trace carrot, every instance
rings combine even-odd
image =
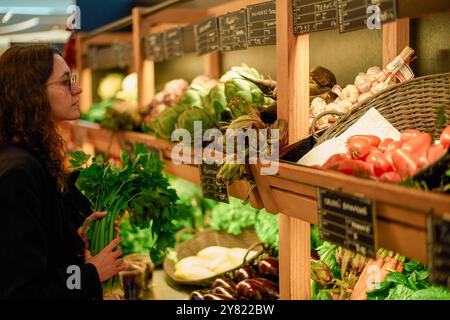
[[[394,257],[393,258],[394,252],[390,251],[389,250],[388,256],[384,259],[385,263],[383,265],[381,269],[380,278],[380,282],[383,282],[388,274],[392,272],[394,270],[395,272],[397,265],[399,256],[398,254]]]
[[[380,249],[376,256],[376,260],[372,259],[367,263],[362,272],[348,300],[367,300],[367,282],[371,274],[368,273],[368,271],[372,266],[376,266],[381,269],[384,263],[384,259],[387,253],[384,249]]]
[[[402,273],[403,271],[405,259],[404,255],[403,257],[402,255],[399,259],[396,270],[398,273]]]

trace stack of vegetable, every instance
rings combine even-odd
[[[431,134],[415,130],[405,130],[401,133],[399,142],[389,138],[382,140],[378,136],[368,135],[354,135],[347,140],[348,152],[331,156],[320,168],[336,170],[343,173],[388,182],[399,182],[424,172],[429,172],[433,179],[422,178],[426,180],[424,187],[428,189],[434,188],[447,193],[450,189],[450,163],[448,153],[450,142],[450,125],[441,132],[440,141],[434,144]],[[433,165],[437,162],[441,163],[439,170],[433,170]]]
[[[334,84],[331,90],[334,95],[334,99],[331,95],[325,96],[320,96],[312,97],[310,108],[310,115],[309,124],[311,129],[320,130],[327,128],[338,119],[332,115],[327,115],[320,118],[316,123],[316,128],[311,128],[312,122],[315,117],[322,112],[327,111],[335,111],[341,113],[346,113],[353,109],[357,104],[361,103],[370,97],[386,89],[390,86],[395,84],[394,77],[389,75],[395,75],[398,69],[404,65],[396,63],[398,57],[383,70],[377,66],[369,67],[366,72],[359,73],[355,78],[354,84],[350,84],[343,88],[337,84]],[[407,47],[401,53],[402,62],[408,61],[414,52],[411,48]],[[411,73],[413,72],[408,68]],[[316,90],[314,92],[320,92]]]
[[[279,268],[278,259],[274,257],[270,251],[267,251],[252,261],[246,263],[238,269],[228,273],[223,277],[217,278],[210,289],[193,291],[191,294],[191,300],[277,300],[279,297]]]
[[[182,95],[187,89],[189,84],[186,80],[182,79],[176,79],[166,83],[161,91],[157,93],[150,103],[146,106],[144,110],[140,110],[141,115],[144,117],[144,123],[148,123],[149,119],[154,118],[160,114],[163,111],[168,108],[176,106],[179,102]]]
[[[174,275],[178,278],[184,280],[193,281],[205,279],[212,277],[236,268],[240,266],[244,260],[244,256],[247,259],[252,259],[257,253],[256,251],[252,251],[247,254],[247,250],[243,248],[228,248],[220,246],[210,246],[199,251],[196,255],[187,257],[180,260],[175,264],[175,271]]]
[[[137,98],[137,77],[136,73],[132,73],[124,77],[122,74],[113,73],[108,75],[101,80],[98,90],[98,94],[102,101],[91,105],[89,111],[81,115],[81,119],[100,123],[101,126],[113,131],[124,130],[138,130],[141,119],[138,109]]]
[[[274,250],[278,252],[278,217],[275,215],[269,214],[264,210],[257,210],[251,207],[249,204],[243,205],[240,200],[230,197],[230,204],[218,203],[211,211],[211,216],[209,220],[209,223],[212,229],[219,231],[225,231],[232,235],[239,235],[247,228],[254,228],[260,240]]]
[[[137,144],[133,158],[125,152],[121,152],[121,168],[113,164],[104,162],[102,157],[93,158],[92,164],[88,166],[87,162],[90,157],[82,152],[77,152],[72,155],[71,169],[80,172],[77,182],[78,187],[92,203],[94,211],[108,211],[106,218],[94,221],[88,233],[90,240],[90,250],[93,255],[98,253],[116,237],[114,223],[122,213],[128,211],[131,224],[143,228],[150,228],[153,242],[150,252],[151,260],[157,264],[165,255],[168,247],[173,247],[175,227],[173,220],[182,219],[176,203],[178,199],[176,192],[170,188],[167,180],[161,173],[163,165],[158,155],[148,153],[145,145]],[[114,284],[110,281],[106,286]]]

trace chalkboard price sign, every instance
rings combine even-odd
[[[293,0],[294,34],[299,35],[319,31],[337,29],[337,0],[328,0],[324,1],[316,0]]]
[[[201,55],[216,51],[220,49],[219,30],[217,17],[212,17],[203,21],[196,25],[195,24],[194,30],[196,39],[197,51],[199,55]]]
[[[450,289],[450,220],[430,216],[428,222],[428,258],[429,262],[428,265],[430,272],[430,281],[436,284],[445,286]]]
[[[248,46],[247,41],[247,18],[246,9],[241,9],[241,10],[233,12],[220,16],[219,17],[220,42],[222,51],[231,51],[247,49]]]
[[[253,47],[253,46],[274,45],[276,44],[276,5],[275,1],[270,1],[264,3],[252,5],[247,7],[247,18],[248,30],[247,32],[248,46]]]
[[[216,176],[220,169],[220,165],[216,164],[206,164],[204,163],[200,165],[200,175],[202,191],[203,193],[203,197],[218,201],[220,202],[229,203],[228,186],[225,184],[220,183],[216,180]]]
[[[338,0],[338,16],[339,30],[341,33],[363,29],[376,29],[381,28],[381,24],[395,20],[397,16],[396,0]]]
[[[173,29],[167,30],[164,34],[164,36],[165,58],[168,60],[180,57],[183,55],[183,40],[182,29],[180,28],[175,28]]]
[[[318,206],[321,238],[341,246],[368,257],[374,258],[377,246],[376,235],[376,225],[374,203],[369,199],[361,198],[335,191],[317,188]]]
[[[164,34],[162,33],[157,33],[155,34],[151,34],[145,37],[144,40],[144,44],[145,56],[146,58],[155,62],[163,62],[165,53],[164,48]]]

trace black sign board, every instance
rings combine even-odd
[[[445,286],[450,289],[450,220],[438,218],[430,216],[428,222],[428,257],[429,262],[428,266],[430,271],[430,281],[436,284]]]
[[[196,39],[197,51],[199,55],[206,54],[220,49],[219,30],[217,17],[212,17],[203,21],[196,25],[195,24],[194,30]]]
[[[376,225],[374,205],[370,199],[361,198],[335,191],[318,188],[317,193],[320,228],[321,238],[341,246],[368,257],[374,258],[377,246],[376,235]]]
[[[187,26],[182,29],[183,45],[183,52],[186,53],[195,52],[196,50],[195,38],[194,27],[193,25],[189,25],[191,26]]]
[[[169,60],[180,57],[183,55],[183,38],[182,29],[180,28],[174,28],[164,32],[164,39],[165,57],[168,61]]]
[[[317,0],[293,0],[294,34],[297,35],[319,31],[337,29],[337,0],[329,0],[325,1]]]
[[[238,50],[247,49],[248,46],[247,41],[247,16],[246,9],[241,9],[241,10],[233,12],[220,16],[219,17],[220,42],[222,51],[233,51]]]
[[[221,166],[218,164],[208,164],[204,163],[200,165],[200,175],[203,197],[211,199],[222,202],[229,203],[229,199],[228,190],[227,184],[222,184],[217,181],[216,176],[219,171]]]
[[[147,36],[144,38],[144,42],[145,58],[151,60],[155,62],[160,62],[164,60],[164,53],[165,55],[164,46],[164,34],[162,33],[154,33],[156,34],[151,34]]]
[[[248,46],[252,47],[253,46],[272,45],[276,44],[276,1],[270,1],[264,3],[252,5],[247,7],[247,23],[248,29],[247,33],[248,41]]]
[[[342,33],[362,29],[374,29],[378,28],[376,25],[377,18],[380,22],[379,27],[384,23],[395,20],[397,16],[396,0],[338,0],[338,13],[339,31]]]

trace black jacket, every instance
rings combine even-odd
[[[84,246],[76,231],[87,216],[91,213],[89,201],[81,194],[72,181],[67,192],[63,194],[57,190],[55,182],[43,165],[30,153],[18,147],[8,146],[0,148],[0,299],[102,299],[102,288],[96,268],[91,264],[84,264],[83,250]],[[73,288],[77,274],[81,274],[81,289]]]

